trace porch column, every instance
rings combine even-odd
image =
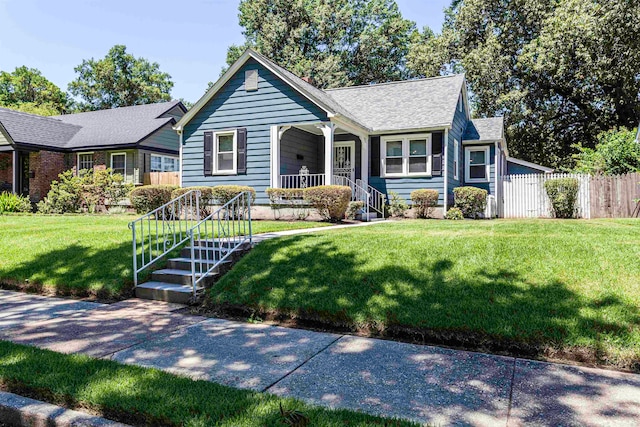
[[[364,190],[367,191],[368,179],[369,169],[369,165],[368,136],[364,135],[356,135],[359,137],[361,144],[361,179],[363,183]]]
[[[17,194],[17,188],[18,166],[18,154],[17,150],[14,149],[12,159],[12,163],[13,167],[12,172],[13,175],[12,180],[12,190],[14,194]]]
[[[325,141],[325,172],[324,170],[325,178],[325,185],[332,185],[334,156],[333,150],[334,136],[335,126],[331,123],[319,125],[319,129],[322,131]]]
[[[277,125],[271,127],[271,132],[270,139],[271,145],[270,149],[271,157],[271,188],[280,188],[280,143],[282,136],[285,132],[291,128],[291,126],[281,126]]]

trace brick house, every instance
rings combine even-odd
[[[179,137],[171,128],[187,111],[180,101],[167,102],[50,117],[46,117],[0,108],[0,191],[9,191],[29,196],[33,202],[40,201],[49,191],[51,181],[56,179],[61,172],[71,169],[76,173],[80,169],[110,169],[124,175],[126,181],[137,185],[143,183],[143,175],[148,172],[167,172],[179,170]]]

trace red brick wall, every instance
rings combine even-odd
[[[30,152],[29,161],[30,172],[29,189],[29,194],[32,201],[38,201],[45,197],[49,190],[51,181],[58,179],[58,175],[66,169],[67,164],[64,153],[60,153],[47,151]]]
[[[8,153],[0,153],[0,191],[12,189],[13,175],[13,153],[12,152]]]
[[[106,152],[94,152],[93,154],[94,170],[104,170],[107,168],[106,163]],[[68,169],[72,169],[74,174],[77,174],[77,169],[78,153],[70,153],[68,160]]]

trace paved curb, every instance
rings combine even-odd
[[[131,427],[125,424],[119,423],[99,417],[61,407],[36,400],[5,392],[0,392],[0,425],[39,427],[77,427],[81,426],[92,427]]]

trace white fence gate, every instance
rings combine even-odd
[[[590,176],[578,174],[526,174],[524,175],[504,175],[503,180],[503,216],[506,218],[526,218],[551,217],[551,204],[545,190],[544,185],[546,180],[559,178],[577,178],[580,184],[578,193],[577,208],[577,216],[583,218],[590,218]]]

